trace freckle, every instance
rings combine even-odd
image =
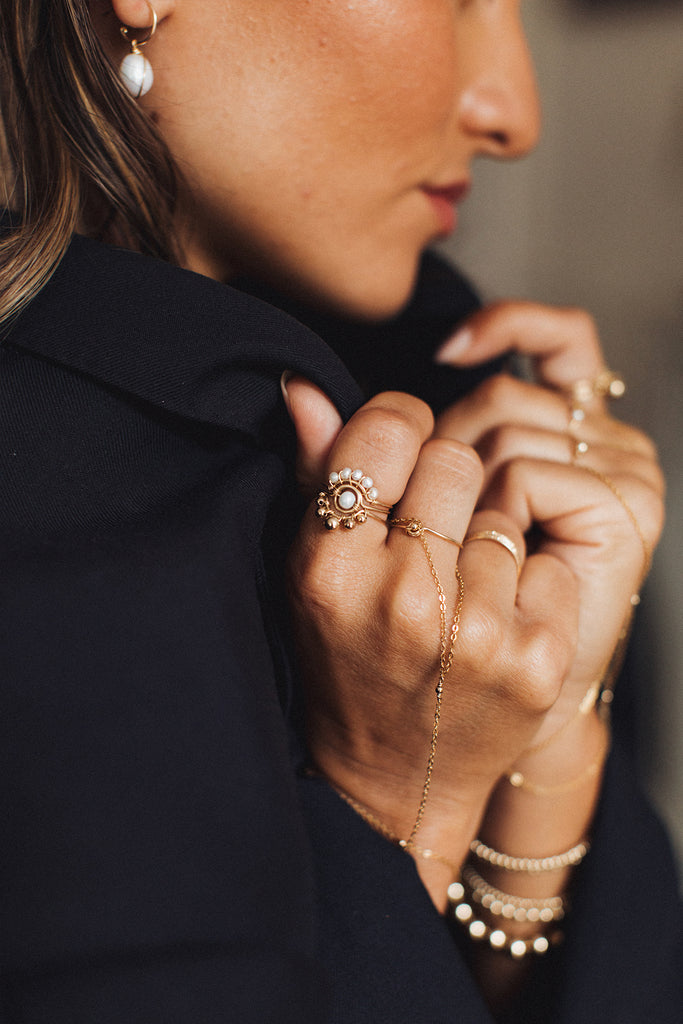
[[[319,40],[319,46],[322,50],[323,49],[327,48],[328,42],[326,37],[321,37]]]

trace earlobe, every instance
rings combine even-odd
[[[121,25],[133,28],[151,28],[153,19],[152,8],[156,15],[159,24],[172,13],[176,5],[176,0],[156,0],[152,3],[148,3],[147,0],[110,0],[115,15]]]
[[[154,0],[154,4],[149,0],[112,0],[113,11],[120,21],[120,32],[131,48],[131,52],[124,57],[119,68],[121,82],[132,97],[138,99],[146,95],[152,87],[154,80],[154,72],[151,64],[142,50],[152,39],[162,18],[167,17],[174,5],[174,0]],[[144,12],[144,21],[140,16],[140,11]]]

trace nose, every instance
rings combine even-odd
[[[513,21],[505,20],[495,25],[488,24],[486,32],[480,32],[467,48],[466,65],[466,76],[459,103],[459,119],[461,128],[471,139],[476,153],[504,159],[522,156],[534,148],[538,141],[541,121],[539,101],[533,65],[522,27],[517,16]]]

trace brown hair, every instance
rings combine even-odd
[[[44,285],[60,261],[76,226],[90,235],[172,261],[176,258],[172,221],[178,182],[171,158],[152,122],[128,96],[94,32],[88,0],[0,0],[0,125],[5,140],[0,182],[4,182],[3,206],[10,208],[9,229],[0,234],[0,328],[19,312]]]

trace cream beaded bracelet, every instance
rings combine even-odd
[[[469,891],[471,899],[496,917],[503,917],[509,920],[549,923],[555,920],[560,920],[564,917],[567,904],[566,896],[560,895],[536,899],[517,896],[503,892],[485,881],[471,865],[464,865],[461,874],[461,879]]]
[[[502,869],[513,872],[538,873],[556,870],[580,864],[590,849],[590,843],[586,838],[566,851],[556,855],[539,858],[523,857],[518,857],[496,851],[478,839],[474,839],[470,845],[470,852],[480,860]]]
[[[466,900],[465,886],[459,881],[451,884],[448,889],[449,904],[452,909],[454,919],[468,929],[470,937],[476,941],[487,940],[493,950],[506,952],[515,959],[522,959],[529,953],[543,955],[562,940],[563,934],[558,928],[547,934],[542,932],[525,939],[511,936],[500,927],[491,928],[486,922],[476,917],[472,907]]]

